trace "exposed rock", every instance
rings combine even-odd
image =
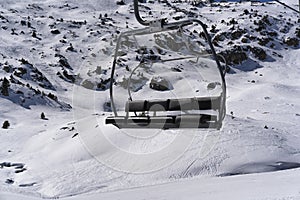
[[[72,68],[68,62],[67,58],[62,55],[58,54],[56,54],[55,57],[59,57],[59,63],[61,66],[62,67],[69,68],[67,69],[72,69]]]
[[[238,20],[237,22],[233,17],[229,22],[230,25],[238,24]]]
[[[297,47],[299,44],[299,39],[297,38],[293,38],[287,37],[289,38],[284,39],[284,43],[289,46]]]
[[[241,39],[242,44],[243,43],[249,43],[249,39],[244,37]]]
[[[215,33],[216,33],[220,30],[216,29],[217,26],[216,25],[212,25],[210,31],[210,32]]]
[[[89,80],[84,80],[81,85],[85,88],[88,89],[92,89],[90,90],[94,89],[95,84]]]
[[[222,33],[218,33],[214,36],[213,40],[214,44],[215,42],[224,41],[226,38],[227,32],[220,32]]]
[[[132,91],[136,92],[140,90],[144,86],[145,86],[148,80],[148,79],[141,74],[136,77],[131,79],[129,84],[128,80],[129,79],[124,77],[122,81],[121,81],[117,83],[121,85],[119,86],[121,86],[125,89],[129,88],[127,87],[129,86]]]
[[[245,32],[245,30],[238,29],[238,30],[233,31],[231,34],[231,38],[232,40],[236,40],[240,38],[241,38],[241,37]]]
[[[217,33],[213,39],[214,44],[215,43],[218,43],[220,41],[224,41],[225,39],[236,40],[242,37],[246,32],[247,31],[240,29],[236,29],[238,30],[235,30],[231,32],[225,32]]]
[[[273,41],[273,39],[268,37],[262,37],[264,38],[259,38],[258,40],[258,44],[262,46],[266,46],[270,41]]]
[[[274,37],[278,36],[278,33],[274,31],[268,31],[267,34],[269,36]]]
[[[171,84],[166,78],[158,76],[159,77],[153,77],[151,80],[150,84],[150,88],[155,90],[162,91],[172,90],[173,88],[173,86]]]
[[[107,79],[101,79],[100,83],[97,84],[97,89],[103,91],[109,88],[110,84],[110,80],[112,79],[109,78]]]
[[[270,19],[269,21],[269,16],[267,15],[263,16],[258,22],[256,21],[254,21],[254,24],[258,26],[255,30],[258,32],[260,32],[266,29],[268,25],[269,27],[271,24]]]
[[[267,53],[262,48],[258,47],[251,47],[250,50],[254,55],[254,56],[260,60],[265,60],[267,56]]]
[[[17,68],[14,68],[13,74],[18,77],[23,79],[24,80],[28,80],[36,82],[40,86],[46,89],[48,89],[55,90],[54,86],[51,83],[45,76],[41,71],[32,64],[23,58],[19,60],[21,62],[21,66]]]
[[[246,9],[245,8],[244,13],[245,15],[249,15],[251,13]]]
[[[2,69],[7,73],[12,73],[13,71],[13,67],[10,65],[4,65]]]
[[[8,89],[9,95],[7,96],[0,94],[0,96],[12,102],[25,108],[30,109],[30,106],[35,105],[49,105],[61,108],[62,109],[68,110],[72,107],[70,105],[65,103],[58,100],[57,96],[51,93],[47,94],[37,88],[33,88],[29,83],[26,84],[22,82],[21,83],[21,79],[18,79],[12,75],[6,80],[9,81],[9,85],[10,87]],[[1,81],[3,82],[3,80],[0,80]]]
[[[221,55],[225,57],[226,60],[229,65],[235,65],[240,64],[244,61],[248,59],[248,57],[244,50],[240,47],[239,46],[234,48],[233,49],[224,51],[220,53]]]
[[[300,28],[297,28],[295,34],[299,39],[300,37]]]
[[[8,179],[4,182],[7,184],[13,184],[14,182],[15,181],[11,179]]]
[[[57,29],[55,29],[50,31],[52,32],[50,33],[55,34],[60,34],[60,31]]]

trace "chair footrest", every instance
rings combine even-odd
[[[119,128],[155,128],[159,129],[182,128],[217,128],[220,126],[217,120],[217,116],[212,115],[208,115],[202,114],[204,115],[189,115],[167,116],[147,116],[127,117],[123,116],[113,117],[106,117],[106,124],[110,124],[114,125]]]

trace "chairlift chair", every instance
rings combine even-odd
[[[226,92],[225,75],[224,67],[220,65],[219,57],[216,53],[205,25],[199,19],[190,19],[172,23],[167,23],[166,19],[162,19],[153,21],[145,21],[140,17],[138,7],[138,0],[134,0],[134,9],[136,18],[138,22],[147,27],[121,33],[117,41],[115,53],[111,72],[110,87],[110,102],[113,115],[106,118],[105,123],[113,125],[120,129],[125,128],[153,128],[157,129],[186,128],[207,128],[220,129],[225,115]],[[201,94],[193,92],[188,96],[177,95],[173,96],[167,96],[168,92],[155,91],[155,98],[145,99],[134,99],[133,93],[142,88],[132,88],[133,82],[133,76],[143,76],[143,72],[153,73],[154,67],[157,73],[163,73],[165,69],[169,70],[171,66],[175,66],[181,63],[187,70],[188,75],[199,77],[204,72],[213,79],[217,79],[219,81],[205,82],[208,90],[214,90],[217,86],[219,91],[216,93],[212,92]],[[119,99],[115,90],[117,85],[121,85],[115,83],[116,76],[116,67],[126,68],[129,74],[126,81],[122,82],[123,86],[127,88],[128,98],[125,102],[116,103]],[[197,26],[201,28],[205,38],[204,37],[206,51],[199,50],[197,42],[184,38],[190,35],[182,33],[188,28]],[[122,62],[123,56],[127,58],[131,55],[131,59],[127,59],[127,67]],[[122,112],[117,106],[123,103],[125,108]],[[151,49],[139,44],[143,42],[150,45]],[[151,92],[140,93],[140,96],[145,96]],[[190,88],[195,82],[191,83],[187,80]],[[135,50],[129,53],[124,51]],[[129,64],[134,65],[129,68]]]

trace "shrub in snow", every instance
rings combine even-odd
[[[9,121],[5,120],[7,121],[4,121],[2,128],[4,129],[8,129],[10,125]]]
[[[44,112],[42,112],[41,115],[41,119],[45,120],[46,118]]]
[[[125,4],[124,0],[117,0],[116,3],[118,5],[125,5]]]

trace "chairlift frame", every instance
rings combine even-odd
[[[152,128],[159,129],[182,128],[207,128],[220,129],[222,126],[222,122],[225,116],[226,108],[226,93],[225,70],[221,65],[213,45],[209,34],[204,23],[197,19],[189,19],[171,23],[167,23],[167,19],[162,19],[151,21],[145,21],[140,17],[139,10],[138,0],[134,0],[134,11],[136,19],[142,25],[147,26],[144,28],[122,32],[119,36],[117,42],[114,58],[111,71],[110,86],[110,99],[112,111],[114,115],[106,118],[105,123],[113,125],[120,129],[125,128]],[[128,36],[144,35],[179,29],[185,26],[191,25],[196,23],[201,26],[209,46],[212,55],[216,63],[222,81],[221,85],[222,89],[221,95],[217,97],[198,97],[188,98],[172,99],[138,100],[133,100],[128,86],[128,92],[129,98],[125,105],[126,116],[122,116],[118,115],[117,109],[115,104],[113,91],[115,71],[117,63],[118,55],[122,38]],[[205,114],[183,115],[169,115],[155,116],[156,111],[168,111],[195,110],[213,110],[218,111],[218,115]],[[148,111],[154,111],[154,116],[142,115],[138,116],[136,112],[145,112]],[[137,66],[132,72],[129,79],[129,83],[132,73],[140,66]],[[131,113],[136,113],[133,117]]]

